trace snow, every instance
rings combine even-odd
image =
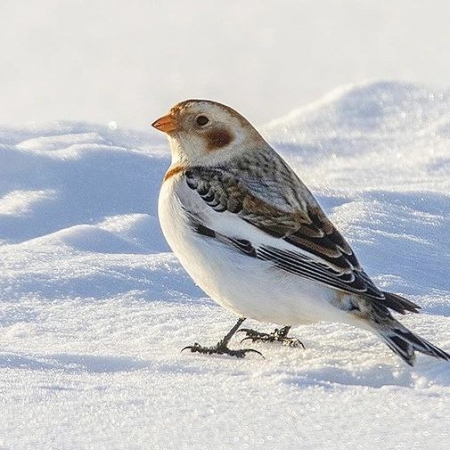
[[[264,353],[265,360],[255,354],[241,360],[179,351],[195,342],[212,345],[230,329],[236,318],[212,302],[189,279],[165,243],[158,225],[156,207],[159,185],[170,160],[164,136],[74,121],[14,128],[0,128],[0,404],[0,449],[264,449],[376,449],[447,449],[450,414],[450,364],[420,354],[415,368],[408,367],[373,335],[343,325],[326,323],[295,328],[292,333],[303,341],[307,350],[260,344],[248,345]],[[423,86],[390,82],[378,82],[340,88],[318,102],[270,122],[261,131],[298,172],[355,249],[366,270],[380,287],[402,294],[423,306],[423,314],[403,317],[402,322],[443,349],[450,351],[450,138],[450,92],[431,90]],[[248,323],[259,330],[271,330],[272,324]]]

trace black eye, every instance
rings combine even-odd
[[[199,115],[196,119],[196,123],[200,126],[205,126],[209,121],[209,120],[206,116],[202,115]]]

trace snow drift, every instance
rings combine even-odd
[[[415,369],[403,365],[375,336],[342,325],[326,324],[293,329],[307,350],[254,344],[267,358],[249,357],[244,360],[179,353],[181,348],[197,341],[214,344],[236,319],[206,298],[182,270],[164,242],[157,220],[156,204],[160,182],[169,163],[167,144],[161,136],[89,124],[67,122],[0,130],[0,323],[2,328],[0,353],[1,407],[0,449],[229,448],[419,448],[447,449],[450,396],[450,364],[419,355]],[[263,133],[297,171],[354,248],[363,266],[380,287],[406,296],[423,307],[423,314],[403,318],[408,327],[446,350],[450,350],[450,94],[403,83],[378,82],[339,89],[317,103],[277,119],[262,128]],[[273,325],[252,323],[252,327],[267,330]]]

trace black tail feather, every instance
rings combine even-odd
[[[383,303],[386,307],[399,313],[404,314],[407,312],[419,313],[420,306],[396,294],[391,293],[387,292],[382,292],[385,296],[385,300]]]
[[[377,332],[388,346],[409,365],[413,367],[415,360],[415,351],[431,356],[445,360],[450,361],[450,355],[424,339],[416,335],[396,321],[394,320],[391,328],[378,329]]]

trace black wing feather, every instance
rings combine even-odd
[[[406,310],[417,312],[417,305],[401,297],[380,291],[361,267],[351,248],[344,238],[328,219],[318,204],[310,205],[307,211],[302,211],[300,206],[292,212],[280,210],[270,202],[270,190],[269,186],[262,199],[261,193],[254,193],[248,184],[234,173],[222,167],[211,168],[191,167],[185,174],[187,185],[198,193],[203,200],[217,212],[227,211],[237,215],[245,221],[268,234],[292,245],[292,250],[283,250],[269,246],[256,246],[250,242],[237,236],[229,237],[218,234],[212,230],[200,233],[210,237],[214,237],[247,255],[271,262],[281,270],[316,281],[347,292],[365,295],[377,300],[383,300],[384,306],[402,313]],[[199,222],[194,218],[197,227]]]

